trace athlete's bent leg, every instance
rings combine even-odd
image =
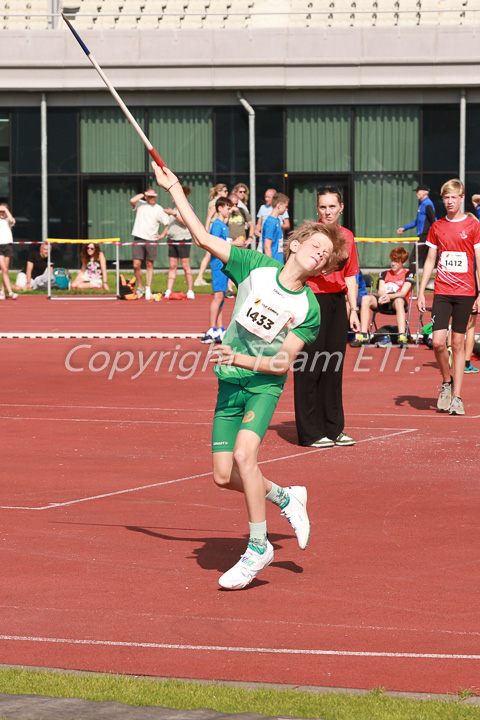
[[[450,382],[450,371],[448,359],[448,353],[446,343],[447,333],[447,329],[433,331],[432,340],[433,348],[436,360],[441,373],[443,382]]]

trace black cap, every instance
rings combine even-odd
[[[426,185],[418,185],[416,189],[415,188],[415,192],[422,191],[430,192],[430,188]]]

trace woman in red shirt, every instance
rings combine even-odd
[[[344,419],[342,389],[344,360],[349,326],[357,333],[359,328],[356,275],[359,271],[357,254],[353,234],[347,228],[340,228],[347,241],[348,257],[342,268],[327,276],[322,275],[309,279],[307,283],[313,291],[320,306],[321,318],[320,330],[316,340],[304,349],[308,357],[304,367],[294,373],[295,413],[299,444],[318,448],[355,445],[355,441],[344,433]],[[320,223],[338,225],[338,219],[344,208],[340,191],[336,187],[327,186],[318,190],[317,207]],[[348,317],[345,295],[350,308]]]

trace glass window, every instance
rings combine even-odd
[[[423,183],[427,185],[430,189],[430,193],[429,195],[435,206],[436,215],[437,219],[445,216],[446,214],[440,191],[443,184],[452,178],[456,177],[456,173],[444,173],[440,174],[423,174]]]
[[[76,176],[70,177],[49,177],[48,184],[48,210],[49,214],[48,223],[48,232],[50,238],[74,239],[80,237],[78,227],[78,182]]]
[[[255,108],[255,140],[256,172],[281,173],[284,171],[284,139],[283,110],[280,108]],[[243,111],[246,117],[248,123],[248,114]]]
[[[19,174],[24,173],[26,174],[41,173],[41,144],[40,109],[20,109],[12,112],[12,150],[13,172]]]
[[[417,212],[418,203],[415,192],[420,176],[411,174],[367,175],[357,174],[355,178],[355,233],[357,237],[372,238],[395,238],[397,228],[415,219]],[[389,267],[389,255],[392,245],[377,243],[358,243],[357,247],[359,258],[360,267]],[[404,236],[399,236],[398,245],[408,239],[407,235],[414,235],[414,230]],[[410,244],[405,244],[406,249],[410,248]]]
[[[323,107],[292,107],[287,109],[287,172],[334,172],[349,171],[351,167],[351,111],[349,107]]]
[[[88,181],[86,218],[88,218],[88,226],[87,237],[94,240],[120,237],[122,242],[130,242],[132,238],[131,234],[136,214],[131,210],[130,199],[139,192],[138,181],[112,181],[106,182]],[[133,250],[130,246],[120,247],[120,259],[131,259]],[[103,248],[107,260],[113,260],[115,256],[115,246],[107,244]]]
[[[480,105],[467,105],[466,124],[466,169],[476,171],[480,170],[480,144],[478,140],[478,130],[480,126]]]
[[[41,241],[41,186],[40,177],[30,177],[14,176],[12,179],[12,200],[10,209],[16,221],[13,231],[14,237],[14,241]]]
[[[10,167],[10,122],[8,113],[0,113],[0,173],[5,173],[9,171]]]
[[[447,171],[451,173],[450,177],[458,175],[459,161],[459,131],[460,113],[459,106],[424,106],[423,111],[423,171]]]
[[[47,120],[48,148],[48,173],[72,173],[77,172],[77,110],[61,109],[53,108],[55,109],[48,109]]]
[[[216,172],[233,174],[248,173],[249,169],[248,115],[243,108],[229,107],[218,107],[215,112],[215,144]]]
[[[413,106],[359,106],[355,112],[355,171],[415,171],[419,169],[419,128],[420,108]]]
[[[7,202],[8,204],[9,198],[9,176],[0,176],[0,202]]]
[[[87,108],[80,111],[80,145],[81,171],[88,173],[125,172],[145,172],[145,147],[127,119],[119,108]],[[144,111],[140,108],[135,108],[130,110],[140,126],[144,129]]]
[[[152,143],[169,167],[174,168],[176,173],[187,172],[211,172],[213,168],[213,114],[211,108],[185,107],[187,108],[155,108],[149,110],[149,136]]]

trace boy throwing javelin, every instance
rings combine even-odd
[[[308,221],[291,235],[285,265],[260,253],[239,248],[209,234],[191,208],[175,175],[169,170],[152,163],[158,184],[170,193],[196,244],[208,251],[225,265],[224,273],[237,284],[238,290],[233,314],[222,344],[215,347],[212,352],[218,356],[214,370],[219,380],[217,402],[212,432],[213,474],[215,483],[220,487],[244,493],[249,523],[249,539],[247,549],[238,562],[219,578],[219,584],[225,589],[236,590],[246,587],[273,560],[274,550],[267,537],[266,516],[266,499],[278,506],[293,528],[301,549],[305,549],[309,540],[310,526],[307,511],[307,489],[301,486],[282,488],[264,477],[258,465],[257,458],[261,442],[267,429],[287,377],[289,367],[304,345],[316,337],[320,323],[318,304],[305,284],[306,278],[325,272],[332,272],[344,255],[345,241],[337,229],[318,226],[314,221]]]
[[[433,223],[427,238],[428,254],[425,263],[417,302],[419,311],[425,312],[425,289],[434,267],[438,252],[439,259],[434,289],[434,296],[432,310],[433,344],[436,360],[442,375],[442,384],[437,404],[438,410],[455,415],[465,415],[461,394],[465,362],[465,334],[471,313],[480,309],[480,294],[477,298],[475,283],[474,261],[476,257],[478,287],[480,287],[480,225],[476,220],[467,216],[462,210],[465,194],[464,186],[459,179],[451,179],[441,187],[441,195],[448,215]],[[446,342],[450,318],[452,327],[453,378],[450,374]]]

